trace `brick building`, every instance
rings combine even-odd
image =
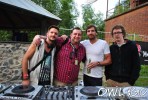
[[[148,41],[148,35],[147,37],[148,33],[148,1],[146,0],[130,0],[130,8],[129,10],[125,12],[120,14],[113,17],[111,17],[105,20],[105,30],[106,32],[110,32],[113,26],[117,24],[120,24],[124,26],[126,30],[127,33],[131,35],[133,34],[137,36],[138,39],[136,40],[141,41]],[[106,33],[105,38],[108,42],[112,42],[113,41],[111,37],[111,34],[107,34]]]

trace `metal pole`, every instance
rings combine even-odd
[[[106,16],[106,20],[108,16],[108,0],[107,1],[107,7]]]
[[[136,34],[134,32],[134,42],[136,38]]]
[[[120,0],[119,0],[118,11],[118,15],[120,12]]]

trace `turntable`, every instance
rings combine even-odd
[[[75,89],[75,100],[93,100],[91,99],[96,100],[103,100],[101,99],[105,100],[109,100],[108,99],[107,97],[98,96],[98,92],[101,87],[97,86],[96,87],[90,86],[82,87],[84,86],[76,86]],[[99,94],[100,94],[104,91],[100,91]]]
[[[22,85],[16,84],[18,85],[13,85],[3,93],[4,94],[0,96],[0,100],[2,99],[3,100],[39,100],[39,98],[43,89],[43,86],[33,86],[23,87]]]
[[[0,96],[9,88],[10,88],[11,85],[1,84],[0,85]]]

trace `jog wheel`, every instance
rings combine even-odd
[[[24,87],[23,85],[19,85],[15,87],[12,89],[13,94],[14,93],[28,93],[34,91],[36,89],[34,87],[29,85],[30,86]]]
[[[99,88],[90,86],[88,86],[83,88],[79,91],[82,93],[82,94],[90,96],[98,96],[98,94]]]

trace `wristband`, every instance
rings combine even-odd
[[[29,79],[29,75],[27,74],[23,74],[22,77],[23,80],[28,80]]]

